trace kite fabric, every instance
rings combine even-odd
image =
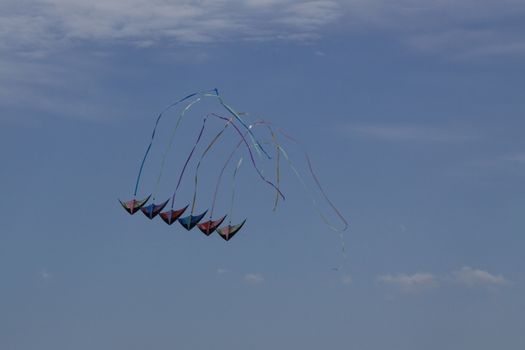
[[[126,202],[119,201],[122,206],[128,213],[132,215],[144,206],[146,202],[150,199],[151,195],[144,199],[140,200],[133,199]]]
[[[132,200],[118,202],[131,216],[140,210],[149,220],[154,220],[157,216],[168,225],[178,222],[185,230],[190,231],[196,227],[207,237],[216,232],[224,241],[229,241],[240,232],[247,222],[247,217],[233,222],[234,213],[243,208],[236,205],[236,183],[241,175],[247,177],[248,172],[239,172],[243,161],[242,152],[249,157],[249,165],[253,170],[252,175],[276,194],[270,205],[273,211],[277,211],[280,200],[285,200],[282,184],[282,165],[286,163],[296,178],[310,198],[314,207],[327,227],[340,234],[343,259],[345,255],[343,233],[348,227],[348,222],[328,196],[313,168],[311,157],[297,140],[269,121],[259,120],[249,123],[243,118],[249,118],[249,114],[238,112],[226,102],[217,89],[211,89],[192,93],[168,105],[155,118],[152,132],[140,162],[132,193]],[[226,111],[225,116],[215,111],[201,116],[202,122],[189,153],[185,157],[179,153],[171,156],[171,150],[181,127],[183,119],[188,116],[195,120],[195,107],[207,99],[216,100],[221,110]],[[137,195],[144,192],[142,175],[146,171],[152,171],[151,166],[147,166],[149,158],[159,143],[159,131],[165,129],[162,121],[168,118],[168,112],[177,109],[176,120],[162,152],[155,182],[151,185],[152,192],[141,197]],[[170,197],[166,196],[162,201],[156,202],[160,186],[168,177],[164,175],[167,164],[181,165],[181,169],[173,185],[174,189]],[[282,141],[297,145],[304,154],[305,164],[302,168],[311,178],[315,191],[308,186],[300,169],[291,159],[284,147]],[[232,171],[232,181],[230,201],[227,211],[218,196],[223,176],[226,171]],[[193,195],[190,202],[177,202],[177,195],[182,186],[189,190],[193,186]],[[224,162],[220,169],[201,172],[201,167],[208,164],[209,155],[213,153],[215,161]],[[216,178],[213,193],[208,193],[198,190],[203,182],[208,183],[210,177]],[[321,203],[332,212],[340,224],[328,219],[321,207]],[[193,185],[186,184],[183,177],[188,170],[193,168]],[[191,129],[184,128],[184,134],[191,137]],[[211,205],[197,210],[199,204]],[[216,209],[221,211],[220,216],[214,216]],[[210,134],[209,130],[217,127],[217,131]],[[271,172],[266,172],[266,167],[274,168]],[[197,160],[191,161],[197,152]],[[207,140],[204,147],[200,141]],[[233,159],[237,159],[236,164],[232,164]],[[270,145],[267,151],[263,146]]]

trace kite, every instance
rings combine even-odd
[[[141,159],[133,190],[132,199],[127,201],[118,200],[122,206],[131,216],[140,210],[148,219],[152,220],[158,217],[169,226],[177,222],[186,230],[191,232],[195,227],[207,237],[216,232],[224,241],[229,241],[240,232],[247,222],[247,217],[237,221],[232,220],[236,199],[236,183],[243,161],[242,151],[246,152],[251,166],[255,171],[256,177],[270,190],[276,192],[272,210],[276,211],[280,200],[285,200],[281,182],[281,164],[285,162],[310,198],[314,207],[327,226],[334,231],[339,232],[343,255],[345,251],[342,233],[348,228],[348,222],[329,198],[314,171],[311,158],[298,141],[283,130],[266,120],[256,120],[250,123],[245,119],[248,114],[238,112],[225,101],[216,88],[190,94],[170,104],[156,116],[154,126],[144,154]],[[216,100],[223,113],[217,112],[201,115],[202,122],[189,153],[181,159],[169,162],[169,164],[180,164],[181,168],[171,196],[157,202],[157,196],[168,159],[172,159],[170,153],[183,120],[203,100]],[[158,142],[157,135],[160,130],[167,130],[162,122],[167,118],[168,112],[181,107],[170,137],[165,145],[153,190],[142,197],[137,196],[143,192],[142,176],[147,167],[149,157]],[[219,157],[228,154],[221,169],[211,174],[218,174],[211,200],[211,206],[197,210],[202,191],[199,191],[202,173],[201,166],[207,161],[210,151],[219,149]],[[306,168],[318,191],[317,196],[307,184],[303,176],[283,146],[283,141],[295,144],[303,151],[306,162]],[[218,200],[218,195],[224,174],[229,169],[233,169],[230,206],[228,211],[215,216],[217,208],[221,206]],[[191,187],[184,182],[184,174],[193,167],[193,196],[190,202],[178,202],[178,193],[182,186],[189,190]],[[324,203],[330,208],[340,222],[339,227],[325,216],[318,201],[319,194]],[[206,127],[213,128],[217,121],[222,126],[211,136]],[[233,149],[228,150],[224,142],[232,139]],[[273,167],[269,178],[263,167]],[[184,132],[188,137],[193,132],[186,126]],[[209,140],[205,146],[199,152],[201,141]],[[192,119],[199,118],[199,114],[192,113]],[[199,160],[191,161],[197,152]],[[236,166],[232,165],[233,159],[238,159]],[[203,174],[210,175],[209,171]]]

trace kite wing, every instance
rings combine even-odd
[[[244,221],[239,224],[235,225],[228,225],[224,227],[217,229],[218,234],[225,240],[228,241],[242,228],[246,221],[246,218]]]
[[[145,216],[149,218],[149,219],[153,219],[156,216],[162,211],[169,201],[169,199],[164,202],[160,204],[156,205],[153,203],[147,206],[142,207],[141,210]]]
[[[179,218],[178,220],[181,225],[189,231],[190,230],[198,224],[206,214],[207,210],[206,211],[199,215],[193,216],[195,215],[190,215],[183,218]]]
[[[226,215],[221,218],[217,220],[213,221],[211,220],[201,223],[197,225],[200,230],[207,236],[208,236],[214,232],[222,223],[226,217]]]
[[[126,202],[122,202],[120,199],[119,201],[123,208],[131,215],[132,215],[144,206],[149,199],[150,199],[151,195],[142,200],[139,200],[133,199]]]
[[[169,225],[177,221],[177,220],[185,211],[188,207],[188,205],[183,208],[176,210],[170,210],[166,212],[160,213],[160,216],[164,222],[165,222]]]

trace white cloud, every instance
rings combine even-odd
[[[0,108],[7,108],[12,112],[0,114],[0,123],[6,122],[24,125],[38,124],[46,121],[46,118],[59,116],[60,117],[88,121],[94,121],[103,122],[110,116],[117,118],[132,111],[121,112],[126,105],[118,92],[108,93],[108,87],[103,84],[108,71],[104,64],[104,60],[93,55],[71,55],[65,58],[50,57],[46,60],[33,60],[25,58],[0,57]]]
[[[284,9],[283,14],[284,14],[278,21],[282,23],[305,29],[314,29],[335,21],[340,15],[338,11],[338,3],[334,1],[319,0],[321,1],[302,1],[291,3],[288,7]]]
[[[404,274],[392,275],[382,275],[377,278],[378,282],[395,288],[402,292],[418,292],[426,290],[437,287],[439,284],[436,278],[433,274],[429,273],[416,273],[411,275]]]
[[[227,273],[229,271],[226,269],[222,268],[218,268],[217,271],[217,275],[222,275]]]
[[[400,0],[393,1],[387,0],[348,0],[347,9],[352,19],[362,26],[371,26],[378,29],[387,30],[398,37],[401,42],[414,49],[431,54],[444,54],[451,58],[470,58],[474,56],[481,56],[511,54],[525,55],[525,43],[522,19],[525,12],[525,2],[518,0]]]
[[[481,270],[472,268],[465,266],[458,270],[452,273],[454,280],[460,283],[470,287],[479,286],[505,286],[510,284],[509,281],[500,275],[493,275],[488,272]]]
[[[345,275],[341,277],[341,283],[345,285],[350,285],[352,283],[352,279],[350,275]]]
[[[467,58],[478,56],[525,54],[525,31],[522,21],[525,11],[525,2],[521,0],[277,0],[202,0],[198,1],[180,0],[95,0],[91,1],[75,0],[4,0],[0,5],[0,50],[11,51],[33,55],[40,55],[68,46],[85,42],[131,44],[141,47],[160,45],[232,42],[241,40],[254,41],[285,40],[304,41],[321,37],[323,27],[340,22],[339,29],[356,30],[362,33],[368,31],[383,31],[408,47],[429,54],[442,54],[455,58]]]
[[[412,125],[379,125],[369,124],[367,125],[351,125],[341,129],[344,132],[353,136],[362,136],[360,137],[379,139],[389,141],[416,141],[439,142],[453,142],[466,140],[471,138],[474,136],[457,130],[449,130],[442,128],[423,127]]]
[[[259,284],[263,282],[264,280],[263,276],[259,273],[249,273],[245,275],[244,278],[245,283],[253,285]]]
[[[268,7],[272,7],[276,5],[278,5],[284,1],[282,0],[246,0],[246,5],[255,7],[260,8]]]
[[[441,52],[446,52],[453,53],[454,58],[462,58],[464,59],[479,56],[483,56],[513,54],[525,55],[525,40],[514,33],[503,33],[490,29],[469,29],[457,28],[447,31],[442,31],[425,33],[414,35],[405,41],[408,45],[422,52],[433,54]]]
[[[345,2],[348,8],[355,10],[355,17],[368,19],[369,21],[386,26],[393,26],[399,24],[399,18],[410,19],[413,17],[419,17],[418,22],[423,23],[435,20],[434,16],[439,14],[444,17],[448,17],[448,21],[475,20],[481,20],[490,18],[494,16],[501,16],[508,15],[513,13],[517,14],[525,12],[525,5],[522,0],[394,0],[349,0]]]
[[[525,153],[513,153],[515,154],[511,154],[504,157],[505,160],[512,162],[521,164],[525,164]]]
[[[86,42],[107,43],[132,43],[138,46],[150,46],[160,42],[164,44],[177,43],[188,44],[248,40],[274,40],[278,39],[297,40],[309,39],[317,36],[321,27],[337,21],[340,6],[337,1],[324,0],[310,1],[287,0],[283,1],[269,0],[206,0],[196,1],[176,0],[172,1],[162,0],[95,0],[91,1],[75,0],[34,0],[24,1],[22,6],[19,1],[7,0],[0,7],[0,49],[28,53],[53,51],[65,46]]]
[[[511,282],[501,275],[494,275],[486,271],[465,266],[460,269],[455,271],[450,274],[440,277],[428,272],[411,274],[383,275],[377,277],[377,282],[395,289],[401,292],[411,293],[424,291],[438,287],[443,283],[446,286],[452,283],[458,283],[464,286],[471,287],[493,287],[510,286]]]
[[[50,279],[53,276],[45,269],[43,269],[40,273],[40,277],[41,279],[46,280]]]

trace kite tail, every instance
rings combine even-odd
[[[271,159],[270,155],[266,152],[258,140],[256,140],[255,136],[251,130],[251,129],[244,121],[237,112],[234,111],[230,106],[225,103],[222,97],[218,92],[216,88],[217,97],[221,105],[233,115],[239,122],[243,127],[247,129],[250,135],[251,140],[255,147],[255,148],[259,155],[261,151],[265,154],[268,159]]]
[[[143,158],[140,165],[136,181],[134,191],[134,197],[137,194],[142,173],[144,166],[152,146],[155,137],[156,131],[163,114],[176,105],[197,95],[207,94],[213,91],[218,91],[215,89],[211,90],[193,93],[167,106],[158,116],[156,119],[150,140]]]
[[[217,196],[222,177],[226,168],[236,152],[243,142],[243,140],[240,140],[234,149],[230,154],[223,166],[219,175],[214,192],[212,204],[210,212],[210,221],[212,217],[215,207]]]
[[[275,146],[276,150],[276,185],[278,190],[280,189],[280,154],[276,136],[274,132],[273,132],[270,127],[271,137],[272,135],[272,140]],[[279,192],[280,191],[276,191],[276,194],[274,204],[273,211],[276,211],[279,201]]]
[[[252,164],[257,172],[260,178],[265,182],[275,189],[279,194],[284,201],[285,198],[284,196],[278,187],[274,185],[271,181],[267,180],[257,166],[249,145],[245,137],[239,129],[233,122],[232,124],[239,135],[240,135],[248,150]],[[211,114],[216,117],[224,120],[228,120],[226,117],[220,116],[214,113]],[[247,129],[250,130],[250,128]]]
[[[192,157],[195,150],[202,136],[203,132],[204,131],[207,118],[204,118],[202,127],[201,128],[197,139],[184,165],[178,180],[178,182],[173,194],[172,199],[171,208],[173,209],[175,201],[176,194],[178,190],[182,180],[184,173],[189,162]]]
[[[339,218],[344,224],[343,228],[335,231],[339,233],[339,238],[341,246],[342,252],[342,257],[343,261],[338,269],[338,270],[342,269],[343,263],[346,259],[346,251],[345,242],[344,238],[343,233],[349,226],[347,221],[335,205],[334,205],[325,192],[316,174],[313,169],[312,163],[310,157],[307,152],[304,152],[308,165],[310,173],[323,197]]]
[[[230,207],[229,216],[228,214],[229,220],[229,225],[231,225],[231,220],[233,215],[233,211],[235,195],[235,190],[236,176],[241,165],[243,160],[243,158],[241,157],[238,162],[233,174],[232,185],[232,193]]]
[[[279,131],[283,136],[296,143],[302,150],[307,161],[309,171],[314,181],[322,196],[327,203],[339,219],[343,225],[342,228],[336,228],[330,225],[333,230],[337,232],[345,231],[349,225],[347,221],[336,206],[335,206],[326,193],[313,168],[310,156],[309,155],[299,141],[294,138],[281,129]]]
[[[162,116],[162,113],[160,113],[157,118],[155,124],[150,140],[149,144],[147,148],[144,156],[141,163],[136,181],[133,196],[135,197],[137,194],[141,176],[145,162],[152,146],[153,142],[156,132],[157,127]]]
[[[238,113],[233,110],[233,108],[226,104],[220,94],[217,88],[210,90],[206,90],[192,93],[170,104],[160,112],[156,119],[150,140],[140,165],[135,184],[134,191],[134,197],[136,197],[145,163],[148,157],[155,138],[157,128],[162,117],[167,111],[181,103],[195,96],[214,97],[218,99],[220,104],[229,112],[247,129],[250,134],[250,137],[253,144],[258,153],[262,151],[270,160],[271,158],[264,149]],[[177,125],[177,128],[180,121],[180,116]]]
[[[304,180],[302,175],[297,169],[284,148],[278,143],[276,137],[272,137],[274,143],[279,152],[277,153],[281,153],[285,159],[305,191],[310,197],[315,209],[327,227],[338,233],[341,249],[341,256],[342,260],[340,265],[334,269],[338,271],[342,269],[347,256],[346,251],[346,247],[343,233],[348,227],[348,222],[329,198],[322,186],[313,168],[310,156],[308,154],[297,140],[286,133],[283,130],[279,129],[279,133],[288,139],[294,142],[300,146],[306,158],[308,164],[308,168],[313,179],[317,187],[321,193],[324,199],[341,221],[343,224],[343,228],[338,228],[331,224],[330,222],[323,213],[314,195]],[[257,122],[258,125],[265,125],[273,136],[275,135],[270,122],[262,120]]]
[[[200,158],[196,167],[195,175],[194,180],[194,191],[192,203],[191,214],[193,214],[196,204],[197,193],[198,185],[198,178],[200,166],[207,153],[209,152],[215,143],[222,135],[225,131],[233,119],[234,118],[230,118],[226,123],[223,128],[212,140],[202,154]],[[210,216],[211,218],[211,213]]]
[[[339,232],[346,231],[349,225],[348,222],[328,196],[324,190],[313,168],[311,158],[299,141],[288,134],[283,129],[277,129],[281,135],[297,144],[301,149],[307,161],[309,171],[317,187],[321,193],[323,198],[327,203],[342,223],[342,227],[340,228],[333,226],[322,212],[313,194],[300,173],[294,165],[294,164],[289,157],[285,149],[277,142],[277,138],[273,137],[273,141],[276,147],[283,156],[294,173],[296,177],[310,197],[315,208],[319,215],[327,226],[334,231]],[[273,136],[275,135],[275,133],[272,128],[272,123],[264,120],[260,120],[253,125],[265,125]]]
[[[160,184],[164,169],[166,160],[175,138],[177,131],[182,120],[188,110],[195,104],[201,100],[201,98],[197,98],[188,104],[180,113],[175,126],[173,130],[168,144],[165,150],[161,161],[160,170],[158,175],[157,180],[153,194],[153,200],[154,200]]]
[[[314,172],[310,156],[307,152],[304,152],[312,178],[313,178],[320,192],[325,200],[336,214],[344,225],[342,229],[339,229],[339,231],[345,231],[348,227],[349,226],[347,221],[330,199],[323,188],[315,172]]]
[[[308,193],[317,212],[327,227],[334,231],[338,233],[339,240],[341,249],[341,262],[338,267],[334,268],[334,270],[340,271],[344,265],[347,257],[346,251],[346,247],[343,232],[348,228],[348,224],[345,218],[341,215],[339,211],[332,203],[328,198],[324,192],[311,166],[311,161],[309,164],[309,168],[312,175],[323,196],[344,224],[343,228],[338,228],[331,224],[321,210],[314,195],[306,184],[303,178],[300,173],[294,165],[285,150],[279,145],[279,149],[282,154],[287,161],[290,167],[303,187],[306,193]],[[309,159],[308,155],[306,159]]]

